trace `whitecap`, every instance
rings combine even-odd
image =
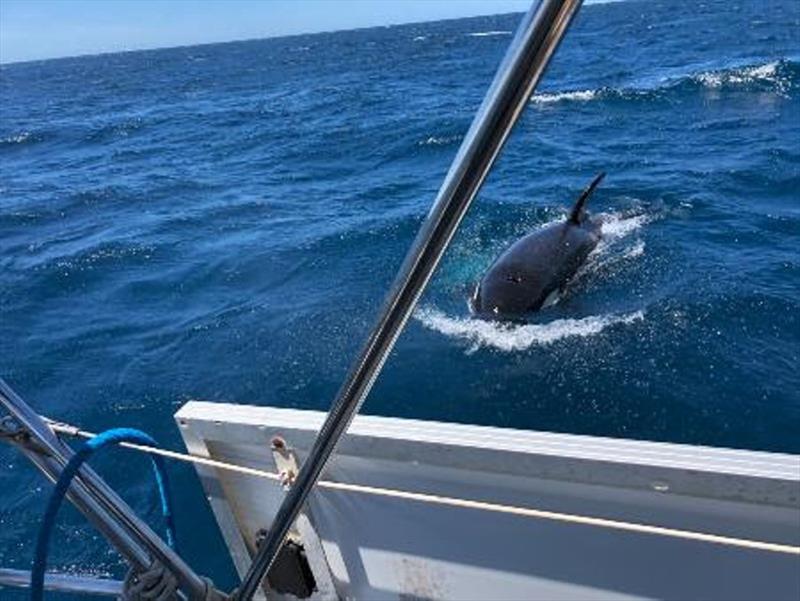
[[[709,87],[719,87],[725,84],[733,84],[750,83],[756,81],[761,81],[776,82],[777,71],[779,65],[777,61],[773,61],[762,65],[753,66],[729,70],[713,71],[703,72],[693,76],[694,79]]]
[[[780,61],[772,61],[767,63],[738,68],[704,72],[691,76],[693,80],[710,89],[715,89],[730,86],[739,86],[757,83],[764,83],[772,85],[779,94],[786,94],[791,85],[788,78],[781,75],[779,71]]]
[[[792,86],[792,77],[782,73],[781,66],[783,59],[759,64],[695,72],[679,72],[659,77],[648,77],[619,88],[603,87],[595,89],[569,90],[537,93],[530,98],[532,103],[542,105],[564,102],[589,102],[594,100],[614,97],[628,99],[645,97],[653,93],[672,89],[686,82],[693,82],[709,89],[742,86],[758,83],[770,85],[778,94],[786,95]]]
[[[32,138],[32,133],[28,131],[23,131],[21,133],[4,138],[1,142],[8,144],[21,144],[27,141]]]
[[[563,101],[584,102],[592,100],[597,96],[600,90],[586,89],[588,90],[580,90],[560,92],[534,94],[531,99],[532,102],[539,104],[549,104]]]
[[[467,35],[471,37],[485,37],[500,36],[511,35],[512,31],[502,30],[492,30],[488,31],[468,33]]]
[[[448,145],[455,142],[459,141],[462,137],[459,135],[452,135],[448,136],[430,136],[426,139],[418,142],[418,145],[423,146],[441,146]]]
[[[434,308],[420,308],[414,315],[425,327],[450,337],[466,341],[472,345],[470,350],[474,351],[482,347],[487,347],[506,352],[511,352],[525,350],[534,346],[546,346],[570,337],[591,337],[615,325],[628,325],[644,319],[644,311],[640,310],[631,313],[598,315],[577,319],[558,319],[544,324],[513,324],[487,321],[480,319],[451,317]]]

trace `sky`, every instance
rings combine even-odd
[[[526,11],[531,0],[112,0],[0,0],[0,62],[5,63],[137,49],[158,48],[358,28],[382,25],[429,21],[470,16]]]

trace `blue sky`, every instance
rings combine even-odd
[[[177,46],[374,26],[523,11],[531,4],[527,0],[201,0],[0,0],[0,63],[125,50]]]

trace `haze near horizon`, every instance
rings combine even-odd
[[[530,0],[389,0],[385,1],[343,0],[336,2],[320,0],[254,2],[250,0],[117,0],[103,3],[90,0],[3,0],[0,4],[0,64],[103,53],[215,43],[430,21],[526,11],[530,5]]]

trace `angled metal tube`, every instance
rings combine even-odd
[[[207,593],[207,583],[199,576],[143,521],[133,511],[93,470],[83,465],[79,476],[70,488],[70,498],[81,500],[76,506],[98,526],[103,534],[112,534],[109,539],[121,551],[139,567],[145,567],[150,564],[145,557],[143,566],[141,553],[144,549],[150,557],[158,561],[177,578],[180,590],[190,599],[205,600]],[[27,456],[52,479],[57,477],[74,452],[57,437],[40,416],[17,395],[4,380],[0,377],[0,405],[4,406],[11,416],[30,436],[33,443],[40,448],[44,455],[41,461],[33,458],[39,454],[33,451],[26,452]],[[135,546],[125,541],[135,542]]]
[[[287,534],[339,441],[368,394],[386,359],[476,194],[544,71],[552,55],[581,4],[581,0],[541,0],[534,4],[523,19],[483,103],[466,136],[431,209],[397,276],[378,321],[339,392],[311,451],[277,513],[267,538],[258,551],[235,597],[239,601],[249,601],[276,557]]]

